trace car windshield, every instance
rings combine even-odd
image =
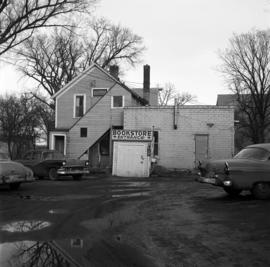
[[[6,153],[4,153],[0,152],[0,160],[8,160],[9,158],[8,154]]]
[[[49,152],[44,152],[43,155],[44,160],[56,159],[63,160],[64,158],[63,154],[59,153],[60,152],[51,151]]]
[[[270,155],[270,153],[266,150],[262,148],[246,148],[242,150],[233,158],[238,159],[246,159],[261,160],[265,160],[269,159]]]

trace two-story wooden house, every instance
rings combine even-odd
[[[69,158],[89,158],[90,164],[93,168],[106,168],[111,166],[111,161],[112,151],[110,139],[110,129],[114,128],[119,129],[123,129],[123,107],[136,107],[150,105],[158,105],[158,88],[150,88],[150,66],[144,65],[144,88],[140,90],[132,90],[119,80],[118,75],[118,66],[111,66],[109,73],[98,65],[94,63],[92,65],[66,85],[53,96],[56,105],[55,116],[55,130],[50,133],[50,149],[55,149],[62,152]]]

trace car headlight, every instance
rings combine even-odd
[[[224,180],[226,181],[223,181],[224,186],[231,186],[232,185],[232,181],[228,180]]]

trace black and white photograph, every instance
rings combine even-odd
[[[0,267],[270,267],[270,0],[136,0],[0,0]]]

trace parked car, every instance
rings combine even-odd
[[[79,179],[82,175],[86,173],[85,168],[85,161],[73,160],[67,160],[63,154],[55,150],[31,150],[26,153],[23,158],[19,162],[32,169],[35,175],[39,178],[50,177],[48,178],[52,180],[56,180],[59,176],[63,176],[72,175],[74,179]],[[58,171],[58,169],[63,170],[64,167],[64,171]]]
[[[10,160],[10,159],[7,153],[4,153],[0,152],[0,185],[9,185],[10,189],[18,189],[21,183],[32,182],[35,180],[33,174],[32,170],[26,167],[20,163]]]
[[[63,162],[62,167],[57,170],[57,175],[60,176],[72,176],[74,180],[80,180],[84,174],[89,174],[89,162],[87,159],[86,161],[82,160],[75,159],[71,159]]]
[[[250,190],[255,197],[259,199],[266,199],[270,197],[270,143],[265,143],[263,144],[259,144],[247,146],[231,159],[223,160],[211,160],[203,163],[199,163],[199,176],[196,181],[222,187],[229,195],[238,195],[244,190]]]

